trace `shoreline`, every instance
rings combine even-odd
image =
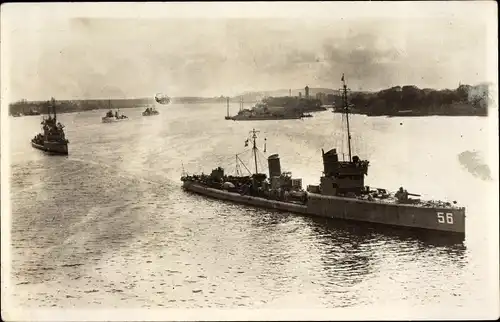
[[[417,114],[391,114],[387,113],[381,114],[373,114],[366,112],[350,112],[349,115],[363,115],[367,117],[376,117],[399,118],[417,118],[438,116],[445,117],[488,117],[488,109],[484,115],[479,113],[475,114],[471,113],[470,114],[462,113],[439,113]],[[333,111],[334,114],[342,114],[342,112],[337,111]]]
[[[430,113],[426,114],[418,113],[392,114],[388,113],[378,114],[372,114],[368,112],[358,111],[350,111],[350,115],[363,115],[369,117],[409,118],[438,116],[453,117],[489,117],[489,106],[484,113]],[[70,110],[58,109],[58,114],[80,113],[81,112],[101,110],[116,109],[120,109],[139,108],[144,104],[139,104],[135,106],[110,106],[112,107],[107,106],[88,108],[72,109]],[[169,104],[182,105],[207,104],[213,104],[213,102],[207,102],[185,103],[174,102]],[[19,117],[40,116],[45,114],[42,112],[37,115],[25,115],[15,116],[10,109],[7,114],[12,117]],[[309,113],[323,112],[332,108],[327,108],[327,110],[315,111]],[[340,114],[343,112],[339,111],[331,110],[335,114]]]

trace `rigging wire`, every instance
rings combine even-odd
[[[265,160],[265,158],[266,158],[264,154],[258,150],[256,151],[260,153],[257,154],[257,159],[260,166],[261,171],[259,172],[261,173],[265,173],[264,170],[265,168],[267,171],[267,167],[264,166],[262,162],[262,158],[263,156]],[[262,157],[261,156],[262,154]]]
[[[262,157],[266,160],[266,155],[256,148],[254,156],[253,145],[253,132],[250,132],[249,136],[245,141],[245,146],[249,146],[251,147],[242,151],[231,156],[226,156],[221,158],[217,158],[217,162],[219,163],[221,168],[226,169],[234,169],[234,173],[237,175],[243,175],[243,171],[240,165],[242,165],[252,176],[253,172],[251,171],[259,170],[258,173],[265,173],[263,169],[267,169],[265,162],[263,164]],[[264,149],[268,150],[266,144],[267,140],[268,139],[264,139]],[[248,156],[249,161],[245,164],[242,159],[247,158]],[[255,169],[255,164],[261,168]],[[250,167],[247,167],[246,164],[251,165]],[[234,167],[230,166],[234,163]]]

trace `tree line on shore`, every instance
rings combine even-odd
[[[488,105],[490,101],[489,87],[486,83],[474,86],[468,85],[461,85],[455,90],[446,89],[442,90],[426,89],[420,89],[415,86],[396,86],[388,89],[373,93],[368,93],[354,92],[349,95],[350,110],[354,113],[363,114],[374,116],[383,115],[459,115],[486,116]],[[342,99],[340,95],[327,95],[327,104],[333,104],[338,112],[342,107]]]
[[[131,108],[140,105],[144,105],[153,103],[155,99],[114,99],[110,100],[100,99],[92,99],[88,100],[56,100],[55,102],[58,113],[67,113],[102,109]],[[48,108],[51,104],[50,101],[33,101],[21,100],[16,102],[9,104],[9,113],[12,115],[22,113],[29,111],[36,111],[43,114],[48,112]]]
[[[55,102],[58,113],[66,113],[104,109],[131,108],[143,105],[155,104],[154,98],[137,98],[135,99],[96,99],[74,100],[56,100]],[[39,112],[43,114],[47,112],[50,105],[50,101],[35,101],[21,100],[9,104],[9,115],[24,114],[31,111]],[[186,104],[205,103],[219,103],[226,102],[226,98],[222,96],[218,97],[183,97],[173,98],[171,102],[174,103]]]

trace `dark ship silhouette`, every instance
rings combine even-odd
[[[325,153],[322,149],[324,170],[319,185],[309,185],[305,191],[302,187],[302,179],[292,179],[290,172],[282,173],[278,154],[268,156],[269,178],[263,173],[258,173],[257,162],[257,147],[256,140],[258,131],[253,130],[250,137],[253,142],[252,152],[255,162],[255,172],[251,173],[243,163],[244,168],[249,172],[248,176],[237,175],[233,176],[226,175],[223,168],[219,167],[213,170],[210,175],[188,175],[184,173],[181,178],[185,190],[210,197],[253,206],[308,215],[412,228],[450,233],[465,238],[465,208],[447,202],[437,201],[428,201],[412,198],[420,196],[409,193],[401,187],[396,193],[390,193],[384,189],[372,189],[364,185],[364,178],[368,173],[369,160],[362,160],[357,156],[351,156],[351,139],[349,125],[349,111],[347,99],[347,87],[342,74],[342,94],[347,132],[349,155],[349,161],[340,161],[335,148]],[[237,154],[236,160],[242,163]]]
[[[280,111],[273,111],[272,108],[269,108],[268,104],[264,102],[257,103],[253,108],[249,109],[243,109],[243,98],[240,99],[240,107],[238,112],[235,116],[230,116],[229,111],[229,96],[227,99],[227,114],[225,117],[226,120],[241,121],[252,121],[275,120],[300,119],[304,117],[313,117],[309,114],[305,114],[300,111],[294,109],[290,109],[280,108]]]
[[[108,111],[102,119],[102,122],[105,123],[109,123],[125,120],[129,119],[128,118],[128,117],[122,114],[119,114],[116,110],[114,114],[112,110],[111,102],[112,101],[108,100],[108,105],[110,109]]]
[[[280,120],[299,119],[313,117],[312,112],[326,111],[328,109],[320,105],[321,101],[318,99],[314,99],[309,96],[309,87],[306,85],[305,90],[306,94],[303,98],[300,92],[298,97],[292,97],[290,89],[290,96],[285,96],[273,97],[269,96],[264,98],[251,109],[244,109],[242,106],[242,102],[240,102],[240,108],[237,114],[233,116],[229,116],[229,105],[227,113],[226,120],[245,121],[272,120]]]
[[[159,113],[155,108],[154,106],[150,107],[147,107],[142,113],[143,116],[147,116],[158,115]]]
[[[51,154],[68,155],[68,145],[69,141],[65,138],[64,127],[60,122],[57,122],[56,107],[55,100],[56,99],[52,98],[50,103],[48,103],[48,118],[44,118],[42,122],[41,121],[43,132],[38,134],[31,140],[31,145],[35,148],[47,152]],[[51,114],[51,106],[53,111],[53,117]]]

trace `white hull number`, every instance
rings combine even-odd
[[[438,223],[442,223],[453,224],[454,222],[453,217],[453,213],[449,213],[437,212],[437,217]]]

